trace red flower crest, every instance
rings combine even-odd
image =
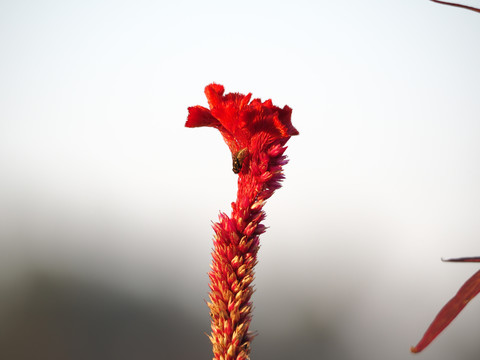
[[[229,147],[233,156],[246,147],[250,152],[252,140],[256,135],[268,136],[271,140],[287,138],[293,135],[299,135],[298,131],[294,128],[291,122],[291,117],[292,109],[285,105],[283,109],[273,105],[271,99],[263,102],[259,99],[255,99],[251,101],[251,93],[245,95],[237,93],[229,93],[224,96],[224,86],[213,83],[205,87],[205,92],[209,105],[210,109],[200,106],[189,107],[189,114],[185,126],[192,127],[210,126],[218,129]]]

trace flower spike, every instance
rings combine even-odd
[[[219,130],[230,150],[232,156],[233,172],[238,175],[238,188],[236,201],[232,203],[232,212],[230,217],[221,212],[218,222],[213,224],[214,235],[211,270],[209,274],[210,283],[209,303],[211,322],[211,332],[209,338],[213,346],[214,360],[249,360],[250,344],[254,335],[249,330],[252,314],[251,297],[253,293],[254,267],[257,262],[257,253],[259,249],[259,237],[267,228],[261,223],[265,217],[263,206],[276,189],[280,188],[283,178],[282,167],[286,164],[285,145],[292,135],[297,135],[298,131],[291,124],[291,109],[287,106],[280,108],[273,105],[271,100],[263,101],[256,99],[251,100],[251,94],[245,95],[236,93],[224,94],[224,86],[217,84],[210,84],[204,89],[210,109],[200,106],[190,107],[185,127],[209,126]]]

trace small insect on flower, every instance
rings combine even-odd
[[[244,148],[233,154],[232,155],[233,168],[232,169],[235,174],[238,174],[241,170],[245,159],[248,154],[248,148]]]

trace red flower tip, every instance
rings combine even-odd
[[[292,109],[285,105],[283,109],[276,106],[269,100],[263,102],[259,99],[250,100],[251,94],[244,95],[237,93],[229,93],[224,95],[224,89],[222,85],[212,83],[204,88],[210,109],[199,106],[190,107],[185,127],[193,127],[210,126],[218,129],[221,133],[234,156],[243,149],[248,149],[252,154],[251,140],[256,136],[267,136],[269,144],[277,139],[287,139],[291,136],[299,134],[291,122]]]

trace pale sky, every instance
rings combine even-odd
[[[167,287],[184,307],[204,312],[212,236],[211,223],[221,211],[229,212],[236,190],[236,176],[231,170],[230,152],[215,129],[184,129],[188,106],[207,105],[202,89],[213,81],[224,85],[227,92],[242,92],[293,108],[292,122],[301,134],[290,139],[284,185],[266,205],[268,229],[262,239],[256,283],[254,327],[260,330],[269,324],[281,330],[279,311],[293,324],[303,310],[319,323],[333,314],[341,314],[338,328],[349,340],[347,350],[361,359],[411,359],[408,348],[418,340],[436,313],[479,266],[441,263],[440,257],[480,255],[480,46],[480,14],[423,0],[381,1],[199,1],[0,1],[0,257],[1,281],[7,282],[30,267],[69,268],[141,292],[158,292],[158,286]],[[442,337],[421,355],[421,359],[467,359],[478,352],[480,302],[477,298]]]

